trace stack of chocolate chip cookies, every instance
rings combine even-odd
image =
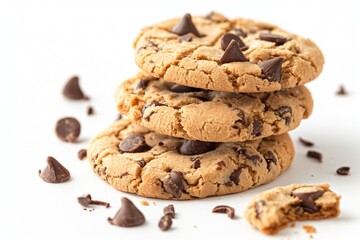
[[[116,189],[148,197],[167,199],[189,199],[240,192],[268,182],[275,179],[290,166],[294,156],[294,146],[287,132],[299,126],[301,120],[309,117],[313,107],[313,101],[309,91],[304,84],[315,79],[321,72],[324,61],[322,53],[312,41],[287,32],[275,26],[241,18],[230,20],[217,13],[212,13],[206,16],[193,17],[188,14],[181,18],[171,19],[143,29],[134,42],[135,60],[142,71],[120,85],[116,93],[117,110],[128,117],[120,120],[93,139],[88,150],[88,157],[95,172]]]

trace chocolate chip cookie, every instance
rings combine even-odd
[[[312,111],[313,105],[311,94],[304,85],[271,93],[252,93],[254,94],[224,92],[205,90],[167,82],[162,79],[156,79],[140,72],[137,76],[122,83],[116,94],[116,99],[118,110],[140,125],[162,134],[188,139],[205,141],[232,142],[251,140],[284,133],[296,128],[300,123],[302,119],[309,117]]]
[[[273,180],[289,167],[294,157],[294,147],[289,135],[285,134],[247,142],[238,142],[220,143],[185,140],[155,133],[143,127],[138,126],[127,119],[120,119],[92,140],[88,149],[87,155],[95,173],[115,188],[125,192],[135,193],[142,196],[165,199],[177,199],[181,200],[240,192],[268,182]]]
[[[158,78],[163,78],[167,81],[198,88],[232,92],[267,92],[302,85],[316,78],[322,70],[324,62],[324,58],[319,48],[310,40],[283,30],[276,26],[241,18],[230,20],[217,13],[213,13],[208,15],[192,17],[189,13],[182,17],[169,20],[144,28],[134,41],[135,55],[135,61],[142,70]]]
[[[249,223],[264,233],[269,234],[275,234],[292,222],[296,220],[314,220],[339,216],[340,212],[339,206],[340,202],[340,196],[330,190],[330,186],[327,184],[311,185],[302,185],[294,184],[288,186],[278,187],[262,193],[255,197],[250,203],[245,212],[245,216]]]

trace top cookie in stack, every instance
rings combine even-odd
[[[312,41],[287,32],[273,25],[240,18],[229,20],[218,13],[212,13],[206,16],[192,17],[188,14],[181,18],[168,20],[143,29],[134,42],[135,53],[135,61],[142,70],[158,78],[162,78],[167,81],[198,88],[231,92],[270,92],[302,85],[316,78],[322,70],[324,59],[320,50]]]
[[[140,125],[159,133],[187,139],[214,142],[234,142],[252,140],[285,133],[299,126],[301,120],[310,116],[313,107],[313,103],[310,92],[302,85],[314,79],[320,74],[324,61],[322,53],[312,41],[287,32],[273,25],[242,19],[229,20],[217,13],[212,13],[206,16],[192,17],[188,13],[182,18],[169,20],[143,29],[134,42],[136,63],[144,72],[124,82],[117,91],[116,98],[118,110]]]

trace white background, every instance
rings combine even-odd
[[[148,239],[214,239],[219,238],[256,239],[267,238],[249,225],[243,217],[243,212],[251,197],[260,192],[273,187],[293,183],[330,183],[335,191],[342,195],[340,218],[320,221],[298,222],[295,228],[288,228],[272,239],[308,239],[309,237],[301,227],[305,224],[313,225],[319,233],[314,234],[314,239],[357,239],[360,232],[359,182],[360,143],[359,113],[360,93],[360,47],[359,15],[356,1],[249,1],[228,1],[222,0],[194,1],[138,1],[35,1],[0,1],[0,150],[0,192],[0,239],[107,239],[134,239],[139,236]],[[117,116],[113,96],[119,82],[136,74],[137,68],[133,61],[132,41],[142,27],[170,17],[181,16],[187,12],[194,14],[206,14],[212,10],[219,11],[229,17],[245,17],[274,23],[288,30],[313,39],[323,50],[326,60],[324,71],[316,81],[308,85],[313,94],[315,106],[313,115],[291,134],[296,144],[297,153],[293,165],[286,173],[270,184],[239,194],[182,202],[148,200],[151,206],[140,206],[139,202],[146,199],[116,191],[93,174],[88,163],[77,159],[77,150],[86,147],[91,138],[114,121]],[[146,224],[137,228],[127,229],[108,225],[106,218],[115,214],[119,207],[122,195],[130,198],[146,216]],[[38,170],[43,168],[48,155],[54,156],[72,172],[72,181],[58,185],[44,183],[37,175]],[[79,144],[69,144],[59,141],[54,134],[55,121],[64,116],[74,116],[82,122],[81,140]],[[91,102],[74,102],[64,99],[61,94],[62,87],[68,78],[75,74],[79,75],[82,87],[91,97]],[[94,199],[109,201],[114,206],[109,209],[97,207],[94,212],[83,211],[75,197],[90,192]],[[157,226],[163,206],[170,203],[175,205],[177,216],[171,231],[161,232]],[[314,149],[324,152],[324,160],[321,164],[305,157],[307,149],[298,143],[298,135],[316,142]],[[218,204],[228,204],[236,209],[237,219],[231,220],[225,215],[211,213],[211,209]],[[343,165],[351,167],[351,176],[336,176],[335,170]],[[340,84],[344,84],[351,94],[340,98],[334,94]],[[89,104],[94,106],[97,115],[90,117],[86,116],[86,109]]]

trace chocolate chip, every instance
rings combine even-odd
[[[154,112],[155,111],[151,111],[147,116],[144,116],[146,109],[150,107],[151,106],[157,107],[158,106],[166,106],[168,105],[157,102],[152,102],[147,104],[143,107],[142,112],[142,117],[147,121],[149,121],[151,116]]]
[[[129,199],[128,199],[124,197],[122,198],[121,199],[122,205],[121,207],[116,214],[112,220],[109,216],[108,221],[110,224],[122,227],[132,227],[141,225],[145,222],[145,218],[144,216]]]
[[[163,186],[166,192],[167,192],[172,195],[176,198],[180,198],[184,189],[184,181],[181,173],[176,171],[171,171],[170,174],[170,178],[164,181],[163,182]]]
[[[224,161],[219,161],[218,163],[217,161],[217,166],[216,170],[222,170],[223,167],[226,167],[226,165]]]
[[[193,24],[191,15],[187,13],[188,14],[185,14],[178,24],[173,27],[172,32],[178,35],[183,35],[188,33],[192,33],[196,36],[198,37],[202,37],[202,36],[198,31],[194,24]]]
[[[220,62],[222,64],[234,62],[243,62],[248,61],[242,52],[238,44],[235,40],[231,40],[224,52],[223,56],[221,57]]]
[[[259,121],[258,120],[254,120],[252,124],[253,125],[253,129],[251,134],[254,136],[258,136],[260,135],[263,128],[263,124]]]
[[[84,94],[79,85],[79,79],[77,76],[73,76],[75,77],[70,78],[66,84],[63,89],[63,95],[67,98],[73,100],[88,100],[89,98]]]
[[[253,163],[253,165],[260,165],[258,164],[263,161],[261,159],[260,156],[256,155],[257,154],[251,155],[244,149],[239,149],[241,150],[237,150],[237,152],[240,156],[241,155],[245,156],[245,158]]]
[[[38,173],[41,179],[49,183],[62,183],[68,181],[70,178],[70,172],[61,164],[54,158],[52,157],[48,157],[47,160],[47,166],[42,170],[44,171],[39,170]]]
[[[322,162],[323,157],[321,153],[320,152],[312,151],[308,151],[307,154],[308,157],[313,158],[319,161],[320,162]]]
[[[241,167],[237,169],[230,175],[230,179],[233,183],[234,181],[234,184],[238,185],[239,183],[239,179],[240,181],[239,177],[241,172]]]
[[[87,111],[87,115],[90,116],[94,114],[94,108],[92,106],[88,106]]]
[[[146,79],[140,79],[137,83],[135,87],[134,86],[134,90],[143,89],[145,89],[147,86],[150,80]]]
[[[282,72],[282,64],[284,60],[282,57],[277,57],[267,60],[264,61],[258,64],[262,71],[262,73],[267,80],[271,82],[278,82],[281,80]]]
[[[74,118],[70,117],[66,117],[61,119],[57,121],[55,129],[57,137],[61,140],[67,142],[75,142],[79,136],[81,131],[81,126],[78,120]]]
[[[184,141],[180,148],[180,153],[184,155],[195,155],[205,153],[211,151],[215,149],[215,144],[211,142],[204,142],[196,140],[184,140]]]
[[[179,37],[180,42],[191,42],[191,41],[193,37],[191,33],[187,33],[189,34],[186,34],[182,36]]]
[[[267,203],[263,200],[259,200],[255,202],[256,216],[259,220],[261,217],[261,213],[262,215],[263,208],[266,204]]]
[[[165,207],[164,208],[163,210],[164,216],[169,216],[171,218],[175,218],[175,212],[174,205],[171,204]]]
[[[346,91],[344,86],[342,85],[340,85],[339,88],[336,93],[338,95],[347,95],[348,94],[347,91]]]
[[[277,109],[276,108],[276,113],[283,119],[285,120],[285,124],[288,125],[290,124],[292,115],[292,108],[288,106],[282,106]]]
[[[345,176],[349,175],[350,169],[350,167],[345,166],[343,167],[338,168],[336,172],[338,175],[342,175]]]
[[[88,207],[90,205],[96,205],[105,206],[107,208],[111,207],[110,206],[110,204],[106,202],[96,200],[92,200],[92,198],[90,194],[86,194],[77,198],[79,204],[85,207]]]
[[[245,114],[242,110],[239,109],[238,111],[238,115],[239,119],[235,121],[235,124],[240,122],[240,123],[244,125],[245,123],[246,125],[246,121]]]
[[[125,172],[123,173],[119,176],[120,180],[121,178],[126,176],[130,174],[127,172]]]
[[[146,164],[147,163],[143,160],[136,161],[137,165],[138,163],[140,167],[144,167]]]
[[[233,39],[234,40],[237,42],[240,49],[245,46],[244,42],[236,35],[231,33],[228,33],[224,34],[224,35],[221,40],[221,48],[224,50],[226,50],[227,47]]]
[[[275,164],[276,166],[277,162],[277,159],[272,151],[267,151],[263,153],[263,157],[264,157],[267,164],[267,170],[270,171],[271,169],[271,163]]]
[[[123,139],[120,144],[119,147],[121,151],[131,153],[143,152],[148,151],[151,147],[146,144],[145,138],[143,134],[133,134]]]
[[[199,159],[196,160],[192,163],[191,168],[198,169],[200,167],[200,163],[201,164]]]
[[[123,118],[122,114],[119,113],[117,119],[115,120],[121,120]]]
[[[212,210],[213,213],[225,213],[227,214],[229,218],[233,219],[235,215],[235,211],[234,208],[226,205],[219,205],[215,207]]]
[[[245,32],[240,28],[234,28],[233,30],[237,36],[238,35],[240,37],[246,37],[247,36],[246,32]]]
[[[266,33],[263,32],[259,34],[260,41],[261,40],[272,42],[274,42],[276,46],[281,45],[288,41],[286,38],[280,35],[268,33]]]
[[[195,92],[201,91],[201,89],[191,87],[183,85],[177,84],[173,84],[169,89],[170,91],[178,93]]]
[[[166,231],[170,229],[172,225],[172,221],[171,217],[170,217],[166,215],[164,216],[162,216],[158,224],[159,228],[163,231]]]
[[[304,139],[300,137],[299,138],[300,143],[301,143],[305,146],[310,147],[314,146],[314,143]]]
[[[298,191],[296,190],[300,190],[302,189],[297,189],[292,192],[291,195],[297,197],[301,199],[301,203],[300,204],[306,212],[313,213],[317,211],[318,209],[318,207],[316,206],[314,201],[323,195],[324,191],[320,189],[315,191],[308,192]]]
[[[87,154],[87,150],[86,149],[82,149],[78,151],[78,156],[79,160],[84,160],[82,159],[86,158]]]

